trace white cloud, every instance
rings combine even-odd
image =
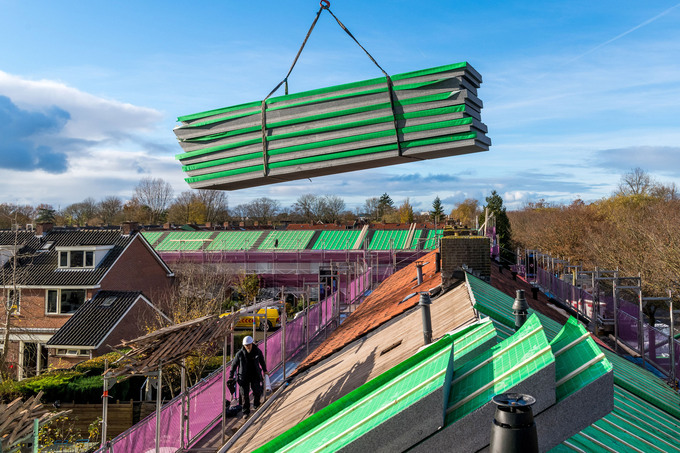
[[[69,113],[70,119],[61,133],[63,137],[90,140],[104,140],[124,134],[148,132],[162,119],[161,113],[154,109],[134,105],[100,97],[84,92],[60,82],[51,80],[30,80],[0,71],[0,94],[7,96],[17,105],[25,109],[38,110],[55,106]]]

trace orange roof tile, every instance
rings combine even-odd
[[[435,273],[435,253],[434,251],[422,257],[420,261],[424,263],[423,270],[423,283],[418,286],[416,280],[417,274],[415,262],[398,271],[382,282],[336,330],[297,367],[295,374],[305,370],[341,349],[374,329],[418,304],[419,297],[415,296],[403,301],[410,294],[429,290],[441,284],[441,273]]]

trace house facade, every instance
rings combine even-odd
[[[83,304],[101,290],[124,291],[141,291],[151,300],[171,289],[175,275],[137,230],[135,224],[125,224],[121,229],[71,228],[53,228],[51,224],[39,224],[34,231],[0,231],[0,248],[2,255],[0,274],[0,287],[2,291],[1,317],[2,347],[7,349],[7,364],[10,371],[20,379],[32,376],[54,364],[84,360],[93,355],[93,351],[85,349],[53,350],[53,354],[47,352],[46,343],[73,315]],[[9,336],[5,334],[9,323]]]

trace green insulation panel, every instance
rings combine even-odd
[[[259,246],[257,250],[300,250],[306,248],[314,233],[314,231],[308,230],[306,231],[273,231],[268,234]]]
[[[151,246],[154,246],[154,243],[162,236],[164,232],[160,231],[161,232],[142,232],[143,237],[148,241]]]
[[[444,385],[450,367],[452,348],[455,339],[448,335],[403,362],[370,381],[311,416],[255,451],[260,452],[297,452],[301,451],[332,452],[340,449],[375,428],[383,422]]]
[[[376,230],[369,245],[369,250],[400,250],[405,248],[405,242],[408,234],[408,230]]]
[[[514,316],[512,312],[513,298],[507,295],[478,278],[466,272],[466,277],[473,299],[474,308],[480,312],[505,325],[510,328],[514,328]],[[541,322],[549,339],[553,339],[563,327],[559,323],[539,314]],[[531,309],[529,309],[530,314],[536,313]]]
[[[210,242],[205,250],[216,251],[245,250],[250,250],[263,233],[263,231],[227,231],[218,233],[216,237]]]
[[[466,416],[490,401],[493,396],[507,391],[531,375],[554,363],[554,357],[540,321],[536,315],[532,315],[520,329],[511,337],[492,347],[469,362],[455,372],[452,382],[446,414],[446,422],[447,426]]]
[[[585,329],[572,318],[561,332],[554,333],[559,324],[544,315],[537,313],[548,337],[553,337],[551,344],[553,350],[575,342],[572,348],[580,347],[590,359],[574,358],[572,363],[565,362],[561,355],[566,355],[568,350],[555,357],[557,382],[603,353],[606,361],[597,359],[595,366],[601,372],[612,366],[614,375],[614,410],[594,424],[578,433],[551,450],[551,452],[572,452],[576,451],[599,452],[635,451],[644,452],[680,452],[680,441],[677,434],[680,430],[680,395],[652,373],[606,349],[599,347],[589,336],[585,349],[582,343]],[[513,329],[507,325],[514,322],[511,311],[512,298],[497,291],[486,283],[468,274],[468,284],[475,300],[475,308],[489,316],[497,329],[498,337],[504,340],[511,337]],[[565,381],[556,390],[559,400],[569,395],[576,383]],[[586,367],[585,374],[580,379],[592,379]],[[567,336],[573,340],[567,342]]]
[[[313,250],[351,250],[361,233],[361,231],[353,230],[323,230],[318,238],[314,243]]]
[[[213,232],[184,231],[184,232],[169,232],[162,241],[154,247],[159,251],[193,251],[203,249],[204,245],[210,243],[210,238]]]
[[[186,181],[194,188],[231,190],[382,166],[488,150],[491,141],[486,137],[487,128],[481,121],[482,102],[477,96],[477,89],[481,83],[481,77],[468,63],[458,63],[392,76],[392,92],[385,77],[271,98],[264,102],[259,101],[178,117],[181,124],[174,129],[183,152],[176,156],[187,175]]]
[[[613,367],[602,351],[592,338],[590,334],[574,317],[570,317],[562,329],[550,343],[555,357],[556,371],[556,394],[558,401],[563,399],[609,372]]]

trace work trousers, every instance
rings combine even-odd
[[[251,381],[245,380],[243,381],[239,381],[240,390],[240,394],[243,402],[242,406],[244,414],[250,414],[250,399],[249,395],[252,390],[255,409],[257,409],[260,405],[260,400],[262,392],[262,381]]]

